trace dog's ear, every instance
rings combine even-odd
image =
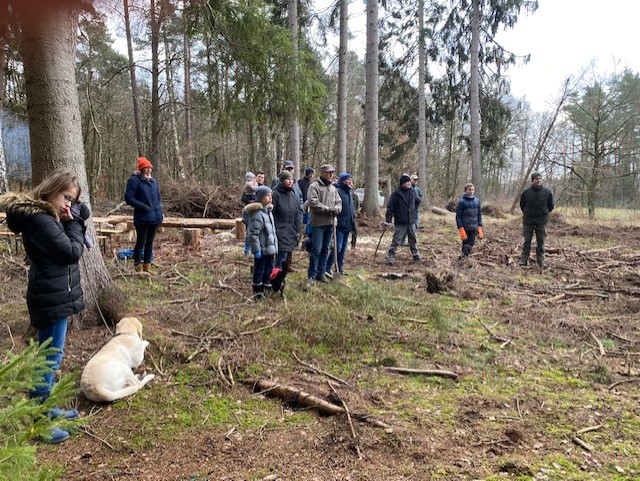
[[[142,331],[143,327],[141,322],[137,318],[133,318],[134,320],[134,324],[136,328],[137,333],[140,339],[142,339]]]

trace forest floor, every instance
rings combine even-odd
[[[356,250],[347,251],[346,276],[323,286],[306,287],[306,252],[296,251],[284,298],[276,297],[258,303],[251,301],[250,258],[243,257],[241,243],[228,233],[204,235],[199,252],[185,250],[175,229],[158,235],[155,271],[151,277],[132,274],[130,262],[117,260],[116,251],[132,247],[126,240],[111,246],[106,259],[115,284],[129,296],[128,314],[140,317],[150,346],[140,372],[154,372],[157,377],[133,397],[110,404],[92,404],[79,392],[74,402],[86,421],[70,440],[58,446],[38,445],[38,462],[64,469],[64,480],[479,480],[640,480],[640,250],[640,219],[596,221],[556,214],[548,227],[549,270],[518,266],[521,232],[520,217],[484,218],[486,239],[478,242],[471,259],[460,263],[455,218],[424,214],[418,244],[425,262],[413,263],[408,249],[399,250],[394,267],[384,263],[392,232],[385,233],[378,254],[374,255],[382,228],[361,226]],[[1,350],[22,349],[30,334],[23,297],[26,281],[20,255],[11,256],[4,250],[0,259],[3,287],[0,299],[2,318],[14,337],[0,340]],[[62,374],[79,376],[85,362],[112,336],[104,326],[69,331]],[[327,415],[294,400],[277,398],[278,389],[258,389],[257,381],[267,381],[307,393],[347,410],[349,414]],[[388,367],[450,371],[459,379],[423,374],[403,375]]]

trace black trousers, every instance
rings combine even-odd
[[[151,264],[153,257],[153,245],[157,230],[159,224],[142,224],[138,225],[135,225],[136,233],[137,237],[134,249],[134,265],[140,264],[142,257],[145,264]]]

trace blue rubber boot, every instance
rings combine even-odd
[[[76,409],[68,410],[64,410],[60,408],[56,406],[50,410],[48,414],[51,419],[62,417],[67,420],[76,419],[79,417],[79,413]]]
[[[67,440],[70,436],[68,432],[59,428],[55,427],[49,432],[50,436],[43,437],[43,441],[51,444],[55,444],[63,442]]]

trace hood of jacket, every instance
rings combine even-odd
[[[4,211],[8,214],[6,220],[8,228],[15,233],[20,235],[31,217],[38,214],[47,214],[52,216],[59,221],[59,216],[52,204],[46,201],[34,198],[29,195],[8,193],[4,195],[0,196],[0,210]]]
[[[243,210],[249,214],[250,215],[259,210],[263,209],[272,210],[274,205],[270,204],[266,205],[268,206],[264,206],[259,202],[253,202],[251,203],[246,205]]]

